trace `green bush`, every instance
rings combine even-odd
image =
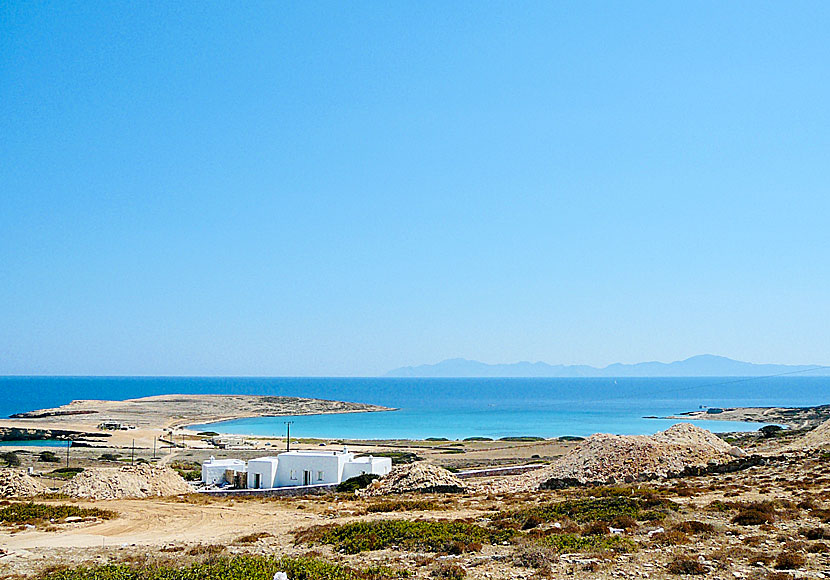
[[[176,461],[171,463],[170,467],[178,473],[181,477],[187,481],[199,481],[201,478],[201,466],[198,462],[184,461]]]
[[[403,451],[386,451],[382,452],[373,452],[373,457],[388,457],[392,459],[394,465],[408,464],[423,460],[424,459],[413,452]]]
[[[48,473],[49,476],[58,478],[63,479],[70,479],[79,473],[83,472],[85,468],[73,467],[65,467],[56,469]]]
[[[594,521],[611,521],[624,515],[639,521],[662,519],[670,511],[676,510],[676,505],[672,502],[654,495],[633,496],[613,495],[606,497],[583,498],[550,503],[506,512],[498,518],[511,520],[523,527],[529,520],[539,523],[560,520],[567,518],[582,523]]]
[[[107,461],[118,461],[121,456],[119,455],[121,454],[111,453],[105,453],[100,456],[100,460]]]
[[[44,451],[39,453],[38,458],[40,462],[54,463],[58,463],[62,460],[54,452],[50,451]]]
[[[610,552],[627,553],[636,550],[636,545],[632,540],[615,535],[611,536],[599,535],[581,536],[573,534],[552,534],[539,539],[537,543],[551,548],[560,553],[593,552]]]
[[[116,517],[117,513],[107,510],[103,510],[96,508],[81,508],[76,506],[63,504],[56,505],[28,502],[26,503],[13,503],[0,509],[0,522],[10,524],[34,523],[53,520],[58,521],[64,520],[69,517],[73,517],[111,519]]]
[[[356,522],[338,525],[317,526],[295,533],[295,540],[299,543],[316,543],[332,545],[338,551],[349,554],[382,549],[393,546],[413,551],[460,553],[480,550],[482,543],[499,543],[509,540],[516,532],[512,530],[492,530],[470,523],[448,520],[381,520],[369,522]]]
[[[4,452],[0,453],[0,460],[4,461],[7,467],[15,467],[20,465],[20,460],[16,452],[12,451],[13,452]]]
[[[352,492],[358,489],[362,489],[368,486],[373,481],[379,478],[380,476],[376,474],[361,474],[361,475],[350,478],[337,485],[336,490],[338,492]]]
[[[283,571],[293,580],[382,580],[409,576],[407,572],[394,570],[379,566],[357,569],[313,557],[277,558],[258,556],[237,556],[233,557],[215,557],[204,562],[180,567],[165,566],[132,566],[125,564],[75,568],[48,573],[38,576],[39,580],[271,580],[277,571]]]

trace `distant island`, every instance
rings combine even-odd
[[[509,364],[489,364],[473,360],[458,358],[445,360],[436,364],[403,367],[389,371],[383,376],[392,377],[446,377],[585,377],[723,377],[764,376],[790,373],[808,376],[830,376],[830,367],[819,365],[754,364],[714,355],[700,355],[669,363],[657,362],[645,362],[634,364],[615,363],[602,368],[585,365],[552,365],[542,362],[520,362]]]

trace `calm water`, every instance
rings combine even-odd
[[[523,435],[549,436],[584,435],[596,432],[628,434],[653,433],[674,422],[644,419],[647,415],[664,415],[699,409],[700,405],[723,407],[736,406],[802,406],[830,403],[830,377],[786,377],[741,379],[685,378],[548,378],[516,379],[290,378],[0,377],[0,415],[60,405],[75,399],[124,399],[152,395],[177,393],[289,395],[372,403],[401,409],[395,412],[293,417],[292,433],[299,437],[396,438],[448,437],[452,439],[473,436],[501,437]],[[198,428],[245,434],[283,434],[285,417],[237,420]],[[756,430],[760,425],[710,421],[697,424],[717,431]]]
[[[56,448],[63,448],[67,447],[68,443],[67,441],[59,440],[19,440],[15,441],[0,441],[0,447],[33,447]]]

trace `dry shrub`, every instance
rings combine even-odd
[[[805,558],[796,552],[789,551],[787,552],[783,552],[779,554],[775,561],[775,568],[782,570],[791,570],[800,568],[806,563]]]
[[[667,566],[668,573],[679,575],[701,575],[706,573],[706,567],[696,559],[687,557],[680,556],[671,561]]]
[[[807,497],[798,503],[797,506],[799,509],[808,510],[812,510],[818,507],[812,497]]]
[[[446,553],[450,555],[459,555],[470,552],[479,552],[482,550],[483,546],[481,542],[469,542],[457,540],[450,543],[446,546]]]
[[[443,562],[437,565],[431,572],[430,575],[435,578],[439,578],[451,580],[459,580],[464,578],[467,573],[465,569],[459,565]]]
[[[633,517],[625,515],[621,515],[614,518],[610,523],[611,527],[628,530],[633,529],[637,527],[637,522]]]
[[[670,530],[653,535],[651,539],[652,545],[659,547],[662,546],[669,546],[685,544],[689,542],[689,537],[684,533],[677,530]]]
[[[532,529],[537,527],[544,522],[542,519],[535,515],[529,515],[521,526],[521,530],[527,530]]]
[[[220,554],[225,550],[225,546],[221,545],[211,544],[200,544],[188,550],[187,554],[193,556],[202,555],[206,555],[210,556]]]
[[[783,572],[770,572],[765,576],[764,580],[792,580],[792,576],[790,574]]]
[[[610,532],[607,522],[599,521],[594,521],[587,524],[582,528],[581,533],[584,536],[608,535]]]
[[[714,533],[715,529],[713,525],[707,523],[694,520],[689,520],[681,522],[672,526],[674,530],[688,534],[709,534]]]
[[[239,544],[252,544],[263,538],[269,537],[273,537],[272,533],[264,532],[258,532],[250,534],[241,536],[236,539],[234,543]]]
[[[803,528],[799,530],[799,533],[807,539],[811,540],[830,539],[830,530],[822,527],[816,527],[814,528]]]
[[[817,542],[811,545],[807,549],[807,553],[825,553],[830,551],[830,546],[829,546],[823,542]]]
[[[732,522],[741,525],[755,525],[770,524],[775,521],[776,511],[774,505],[770,502],[754,502],[740,505],[738,513],[732,520]]]
[[[517,547],[514,551],[512,559],[514,565],[527,568],[531,568],[546,572],[550,571],[551,562],[555,561],[557,558],[556,550],[550,547],[530,544],[526,544]]]

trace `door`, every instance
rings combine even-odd
[[[257,490],[261,488],[261,474],[257,473],[254,476],[254,486]]]
[[[304,471],[304,481],[303,485],[310,485],[312,482],[312,472],[308,470]]]

